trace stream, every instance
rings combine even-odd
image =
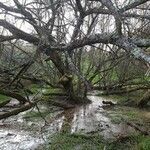
[[[93,102],[87,105],[78,106],[74,108],[63,110],[55,107],[49,106],[43,104],[40,108],[40,112],[46,112],[48,113],[44,116],[45,120],[41,117],[34,117],[30,118],[27,114],[34,113],[39,113],[35,108],[11,117],[0,121],[0,150],[38,150],[44,144],[48,144],[49,140],[49,137],[56,133],[60,131],[63,132],[78,133],[89,134],[98,133],[104,137],[105,139],[109,139],[114,138],[120,134],[126,134],[124,135],[130,134],[136,131],[130,126],[125,123],[123,119],[126,119],[127,115],[123,114],[118,114],[123,111],[123,112],[128,113],[135,111],[143,120],[149,125],[150,123],[150,112],[147,110],[140,110],[136,108],[121,106],[107,106],[102,103],[103,100],[107,101],[111,101],[115,103],[115,100],[110,98],[96,96],[91,94],[88,98]],[[119,115],[120,123],[114,123],[111,119]]]

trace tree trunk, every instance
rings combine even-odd
[[[34,106],[35,106],[35,103],[28,103],[28,102],[24,104],[20,107],[18,108],[16,108],[10,111],[5,113],[1,112],[0,115],[0,119],[4,119],[14,115],[20,114],[18,113],[23,112],[27,110],[28,110]]]
[[[84,97],[83,98],[78,96],[77,95],[79,94],[75,94],[73,87],[73,76],[71,74],[73,71],[74,73],[77,72],[76,70],[72,71],[73,70],[71,65],[69,65],[69,68],[65,66],[65,65],[62,60],[59,54],[55,51],[49,53],[50,59],[54,64],[62,76],[61,77],[59,80],[59,83],[63,86],[66,93],[67,93],[68,97],[67,99],[72,103],[81,103],[79,102],[83,103],[83,102],[87,103],[90,101]],[[78,74],[80,73],[75,73],[77,74],[81,77],[82,76]]]
[[[60,78],[59,83],[64,87],[66,94],[67,92],[68,98],[69,100],[73,101],[75,97],[75,95],[73,87],[72,79],[73,79],[72,75],[65,74]]]

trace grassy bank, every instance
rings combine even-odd
[[[50,144],[44,149],[51,150],[105,150],[103,149],[110,150],[149,150],[150,148],[150,137],[145,136],[141,135],[133,135],[125,137],[121,137],[112,141],[110,140],[105,140],[99,135],[91,135],[73,134],[63,133],[59,133],[52,137]]]

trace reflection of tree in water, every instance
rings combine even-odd
[[[61,129],[62,132],[76,132],[81,129],[81,130],[83,129],[87,129],[87,130],[92,128],[94,125],[96,121],[97,123],[97,118],[94,113],[95,111],[95,109],[89,105],[90,106],[85,105],[87,106],[80,106],[73,109],[69,109],[64,111],[63,114],[64,117]]]
[[[65,110],[64,113],[64,118],[61,130],[63,132],[71,132],[72,125],[74,117],[75,109],[67,109],[69,110]]]
[[[74,131],[78,131],[81,125],[82,127],[84,123],[85,124],[86,124],[87,114],[89,113],[88,111],[88,107],[86,106],[82,106],[80,107],[80,106],[73,109],[68,109],[63,112],[64,118],[61,130],[63,132],[71,132],[72,130]]]

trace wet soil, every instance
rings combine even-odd
[[[141,124],[145,125],[146,123],[148,129],[150,126],[150,112],[147,110],[140,110],[136,108],[119,106],[115,105],[115,106],[104,105],[101,101],[111,101],[115,104],[115,99],[104,97],[95,96],[93,92],[88,97],[93,103],[86,105],[78,106],[74,108],[63,110],[59,108],[53,107],[54,106],[43,105],[39,107],[42,115],[44,111],[43,118],[30,115],[34,113],[38,113],[38,110],[35,108],[4,120],[0,120],[0,146],[1,144],[0,150],[30,150],[38,149],[39,145],[45,144],[49,142],[47,139],[52,135],[57,132],[64,132],[75,133],[90,134],[97,133],[101,135],[106,139],[110,139],[115,138],[120,134],[125,135],[131,134],[136,131],[130,126],[126,124],[125,119],[134,119],[141,120]],[[139,119],[135,117],[138,115]],[[134,110],[135,114],[132,114]]]

